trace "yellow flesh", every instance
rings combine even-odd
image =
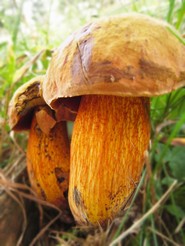
[[[80,224],[90,223],[95,224],[99,223],[103,225],[109,220],[113,219],[122,209],[139,182],[150,137],[150,125],[148,112],[149,104],[149,99],[143,98],[129,98],[110,96],[96,96],[84,96],[82,100],[74,126],[71,147],[71,158],[69,196],[69,202],[71,210],[76,220]]]
[[[44,199],[50,202],[59,207],[64,208],[68,207],[67,197],[69,181],[69,142],[67,134],[66,126],[66,122],[61,122],[56,124],[49,134],[43,133],[38,124],[35,116],[31,126],[30,132],[27,151],[27,165],[30,182],[33,188],[40,198]]]

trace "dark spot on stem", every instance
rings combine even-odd
[[[40,192],[43,199],[44,200],[46,200],[46,195],[43,189],[40,187]]]
[[[61,169],[62,168],[55,168],[54,172],[55,170],[55,175],[58,183],[60,184],[65,181],[65,178]]]
[[[61,183],[65,181],[65,178],[64,177],[60,177],[57,179],[59,183]]]
[[[68,200],[68,188],[67,190],[63,192],[63,194],[66,200]]]
[[[41,137],[42,136],[42,132],[39,126],[37,125],[39,124],[36,124],[34,130],[37,136],[37,137]]]
[[[77,188],[75,187],[73,191],[73,199],[77,207],[79,207],[81,204],[81,195]]]

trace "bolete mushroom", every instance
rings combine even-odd
[[[175,30],[166,23],[141,14],[130,14],[126,15],[99,20],[88,25],[73,34],[55,51],[43,83],[43,98],[56,111],[65,97],[81,100],[74,126],[71,145],[69,199],[70,207],[76,221],[80,224],[99,224],[103,225],[120,213],[138,184],[144,163],[150,137],[149,98],[155,96],[170,92],[185,85],[185,47]]]
[[[42,92],[41,87],[43,79],[43,76],[39,76],[22,85],[15,93],[10,102],[9,111],[9,121],[11,129],[15,131],[30,130],[29,134],[27,150],[27,166],[30,182],[33,188],[39,197],[59,207],[64,210],[68,208],[68,201],[67,197],[69,181],[69,167],[70,169],[69,160],[69,141],[65,121],[56,122],[55,113],[46,104],[42,96]]]

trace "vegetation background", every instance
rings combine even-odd
[[[181,34],[185,36],[185,0],[165,0],[161,1],[139,0],[91,0],[87,1],[75,0],[39,0],[1,0],[0,9],[0,163],[1,173],[6,174],[9,168],[20,163],[25,154],[27,137],[26,133],[13,134],[9,129],[7,112],[9,101],[14,91],[22,84],[34,77],[45,73],[51,58],[52,50],[59,45],[71,33],[86,23],[103,16],[109,16],[132,12],[139,12],[165,20],[173,25]],[[142,177],[141,182],[134,196],[134,201],[121,221],[117,221],[105,231],[97,230],[84,233],[82,229],[69,228],[65,231],[56,230],[54,222],[51,227],[47,227],[43,233],[56,238],[53,245],[116,245],[112,242],[117,239],[117,245],[137,245],[185,245],[185,87],[172,93],[152,99],[151,108],[152,135],[150,156]],[[36,245],[45,245],[41,234],[38,238]],[[0,184],[0,193],[5,188]],[[165,43],[165,39],[160,41]],[[182,37],[181,41],[185,43]]]

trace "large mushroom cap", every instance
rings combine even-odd
[[[58,107],[57,99],[65,97],[71,97],[88,94],[98,94],[124,96],[145,96],[150,97],[166,93],[185,85],[185,47],[181,39],[173,28],[166,23],[144,15],[138,14],[130,14],[122,16],[109,18],[97,21],[88,25],[71,35],[55,52],[45,78],[43,85],[43,95],[47,103],[55,109]]]
[[[33,111],[37,106],[45,105],[46,104],[42,96],[41,85],[43,81],[44,76],[37,76],[21,86],[21,87],[17,89],[12,98],[9,105],[9,113],[8,111],[9,119],[9,124],[11,129],[14,130],[28,130],[30,127],[32,121]]]

